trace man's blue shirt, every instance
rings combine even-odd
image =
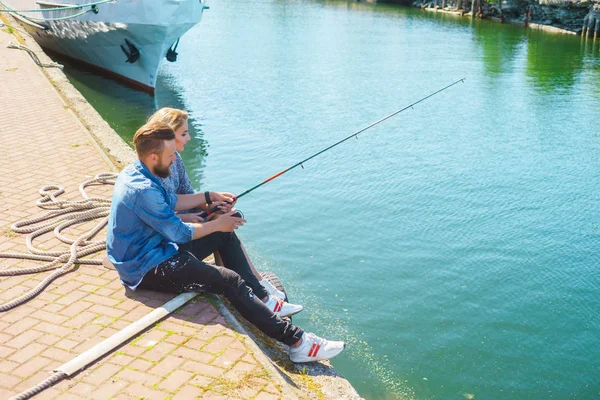
[[[178,195],[167,193],[160,182],[140,160],[136,160],[133,164],[124,169],[117,178],[114,189],[107,233],[107,251],[109,259],[119,273],[122,283],[134,290],[138,286],[145,274],[157,265],[174,255],[178,249],[177,245],[191,241],[193,236],[193,228],[191,224],[183,223],[174,211]]]

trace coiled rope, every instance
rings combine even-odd
[[[41,61],[35,52],[25,46],[20,44],[16,44],[12,41],[8,41],[7,48],[23,50],[26,51],[37,65],[43,68],[55,68],[64,69],[63,65],[53,62],[49,64],[43,63]]]
[[[30,233],[26,238],[26,244],[31,254],[25,253],[0,253],[0,258],[26,259],[48,262],[42,266],[0,270],[0,276],[12,276],[42,272],[57,268],[58,264],[63,264],[30,291],[6,303],[0,305],[0,312],[4,312],[16,307],[32,299],[40,293],[55,279],[71,271],[76,264],[102,265],[102,260],[86,259],[82,257],[104,250],[106,246],[106,241],[91,241],[107,224],[111,200],[97,197],[89,197],[84,189],[92,183],[113,184],[118,176],[112,173],[104,173],[82,183],[78,188],[84,200],[72,201],[59,200],[56,198],[65,192],[62,187],[53,185],[43,187],[38,191],[42,197],[35,203],[38,207],[52,210],[38,217],[17,222],[11,226],[11,230],[18,233]],[[53,230],[55,236],[62,242],[70,245],[69,251],[44,251],[37,248],[33,245],[33,239]],[[66,237],[61,233],[66,227],[97,219],[102,218],[96,226],[86,233],[73,240]]]

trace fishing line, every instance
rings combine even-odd
[[[467,78],[463,78],[451,84],[407,106],[384,117],[357,131],[345,138],[331,145],[303,160],[273,175],[262,182],[236,196],[236,200],[242,197],[269,182],[297,167],[300,166],[304,169],[304,163],[312,159],[346,141],[353,137],[357,137],[358,135],[388,119],[410,108],[414,108],[414,106],[439,93],[459,83],[464,81]]]

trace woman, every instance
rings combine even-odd
[[[149,118],[147,122],[161,122],[167,124],[174,130],[176,138],[176,161],[170,166],[170,176],[161,180],[163,186],[169,193],[182,194],[191,194],[195,192],[187,175],[183,161],[179,154],[191,139],[188,130],[188,113],[183,110],[165,107],[158,110]],[[208,210],[218,207],[224,211],[229,211],[233,206],[236,200],[233,194],[226,192],[204,192],[208,203],[203,206],[203,211],[188,213],[180,213],[179,217],[185,222],[200,223],[206,221]],[[274,310],[282,308],[281,300],[285,299],[285,294],[276,288],[258,272],[242,246],[252,273],[242,277],[257,294],[262,292],[263,287],[268,293],[270,297],[264,302]],[[303,307],[291,305],[295,310]],[[219,217],[213,214],[208,218]]]

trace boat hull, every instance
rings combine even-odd
[[[44,49],[75,61],[99,72],[148,92],[154,92],[159,66],[171,46],[186,32],[199,22],[205,7],[203,2],[196,0],[119,0],[118,2],[99,5],[98,15],[90,12],[80,16],[64,20],[50,21],[30,20],[35,23],[23,23],[24,27]],[[60,18],[82,12],[81,9],[64,11],[43,11],[42,15],[21,13],[20,17],[51,18]],[[10,9],[27,9],[36,8],[37,3],[30,0],[1,0]],[[137,50],[139,57],[128,57]]]

